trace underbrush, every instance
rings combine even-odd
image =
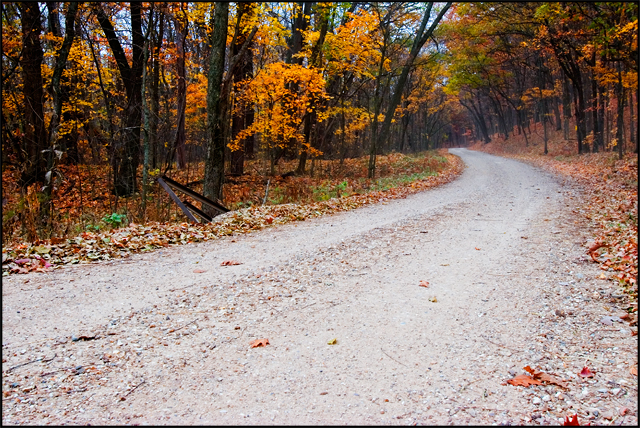
[[[69,191],[67,205],[57,204],[58,216],[66,221],[66,228],[57,229],[65,234],[43,239],[21,240],[20,226],[14,225],[13,239],[3,246],[3,274],[45,270],[60,265],[124,257],[132,253],[151,250],[169,245],[197,242],[231,234],[247,232],[269,226],[318,216],[329,213],[353,209],[368,204],[398,198],[448,182],[457,176],[464,168],[460,159],[443,151],[409,155],[394,154],[379,157],[378,162],[381,178],[366,179],[366,162],[365,158],[345,160],[343,166],[337,161],[323,161],[324,177],[320,179],[310,176],[281,178],[281,176],[268,178],[256,175],[236,176],[224,189],[227,206],[234,210],[215,218],[211,224],[190,224],[164,191],[156,183],[152,188],[147,208],[147,221],[142,221],[134,214],[140,209],[139,198],[131,198],[117,213],[106,189],[98,180],[88,181],[80,194]],[[188,171],[179,171],[170,176],[181,183],[189,183]],[[79,201],[89,201],[93,203],[78,206]],[[148,220],[152,215],[163,220]],[[20,199],[16,197],[12,204],[17,205]],[[190,186],[198,191],[201,185]],[[349,177],[339,176],[348,171]],[[270,191],[266,193],[267,181]],[[80,215],[72,218],[71,213]],[[263,203],[266,194],[268,202]],[[3,209],[3,229],[5,215]]]
[[[477,143],[470,148],[525,161],[556,173],[571,177],[580,183],[585,190],[585,199],[581,210],[575,213],[595,229],[594,241],[585,244],[603,271],[601,278],[609,278],[618,282],[631,297],[637,300],[638,247],[638,154],[628,153],[622,159],[618,159],[618,154],[613,152],[577,154],[577,144],[562,140],[557,133],[553,133],[548,145],[549,154],[544,155],[541,138],[534,133],[530,146],[526,146],[521,135],[506,141],[498,137],[490,144]]]

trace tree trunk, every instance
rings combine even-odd
[[[295,173],[299,175],[304,175],[308,153],[308,148],[311,148],[311,132],[312,126],[316,125],[316,107],[317,100],[311,98],[308,108],[312,112],[308,112],[305,118],[303,133],[304,137],[304,143],[301,148],[300,153],[299,162]],[[318,39],[313,47],[309,60],[309,64],[313,67],[321,67],[321,50],[325,40],[326,34],[328,30],[328,18],[325,8],[319,5],[315,14],[319,29],[319,35]]]
[[[624,120],[623,116],[624,112],[624,105],[625,101],[624,96],[624,88],[622,82],[622,69],[620,61],[617,61],[616,67],[617,73],[617,80],[615,86],[616,95],[617,101],[617,129],[616,133],[617,147],[617,151],[619,156],[619,160],[623,158],[624,136],[623,134]]]
[[[571,107],[571,101],[570,95],[569,80],[564,72],[562,72],[563,80],[563,90],[562,94],[563,112],[564,123],[563,124],[564,140],[569,142],[570,136],[570,129]]]
[[[160,108],[159,97],[160,72],[161,66],[159,58],[159,54],[162,47],[164,35],[164,27],[165,17],[162,9],[158,9],[158,23],[159,21],[158,31],[155,36],[152,51],[152,65],[151,92],[150,96],[151,100],[151,110],[149,120],[149,130],[150,160],[151,168],[156,169],[158,166],[158,147],[159,143],[158,132],[158,121]]]
[[[26,153],[26,161],[21,176],[20,184],[24,188],[34,183],[45,183],[46,159],[43,150],[47,150],[47,142],[43,108],[44,93],[41,67],[43,60],[43,52],[40,42],[40,36],[42,31],[38,2],[21,2],[20,6],[22,31],[22,57],[21,61],[23,78],[23,91],[25,111],[24,141],[23,146]]]
[[[222,85],[224,70],[228,20],[229,3],[216,1],[214,15],[214,27],[211,42],[211,49],[209,63],[207,97],[207,141],[203,190],[204,196],[213,200],[222,200],[222,189],[224,178],[224,127],[221,121],[225,115],[222,103]],[[203,205],[202,210],[209,215],[217,214],[207,206]]]
[[[150,123],[149,118],[150,114],[148,106],[146,94],[147,82],[147,65],[149,57],[150,43],[150,35],[155,24],[153,18],[154,16],[153,11],[154,3],[151,3],[151,9],[149,12],[149,19],[145,39],[145,43],[143,47],[143,68],[141,90],[141,95],[144,131],[143,134],[143,174],[141,202],[141,217],[143,222],[146,222],[146,210],[148,186],[148,181],[150,158],[150,141],[149,137],[150,131]]]
[[[629,134],[631,143],[636,143],[636,127],[639,125],[635,117],[634,107],[633,92],[632,90],[629,90],[629,99],[630,119],[630,123]],[[634,146],[638,146],[636,145],[634,144]]]
[[[142,116],[141,105],[141,89],[143,58],[143,51],[144,37],[142,33],[141,2],[130,2],[131,13],[132,49],[132,65],[129,66],[125,53],[110,21],[102,9],[98,5],[97,14],[98,20],[104,32],[115,59],[126,90],[127,100],[127,106],[123,113],[125,117],[122,143],[120,153],[120,162],[115,176],[114,193],[118,196],[130,196],[137,190],[137,183],[136,174],[140,159],[140,128]]]
[[[578,154],[582,154],[584,150],[583,144],[585,127],[584,118],[584,100],[582,91],[581,84],[577,84],[574,80],[573,84],[574,90],[573,98],[574,104],[574,111],[576,119],[576,126],[578,146]]]
[[[245,15],[249,21],[253,17],[255,10],[253,5],[249,3],[238,3],[238,24],[236,27],[239,31],[235,38],[235,41],[231,49],[233,56],[239,55],[242,47],[247,40],[249,32],[245,27],[240,25]],[[232,151],[230,156],[231,164],[230,173],[236,175],[242,175],[244,172],[244,165],[245,157],[253,156],[254,134],[245,138],[241,143],[241,149],[236,151]],[[231,140],[235,140],[236,136],[244,129],[252,125],[254,117],[253,106],[248,106],[240,111],[234,111],[232,118]],[[250,46],[245,55],[240,59],[240,63],[233,73],[233,79],[236,83],[249,78],[253,76],[253,54]]]
[[[599,134],[598,145],[601,151],[605,151],[606,147],[605,137],[606,133],[604,126],[604,105],[605,101],[602,84],[597,84],[597,118],[598,128],[600,132]]]
[[[478,106],[474,103],[473,99],[470,99],[468,104],[461,101],[461,104],[471,112],[475,122],[476,122],[480,135],[479,136],[483,139],[485,144],[491,143],[491,141],[484,117],[483,111],[479,99],[478,100]]]
[[[176,15],[175,21],[177,41],[176,43],[177,69],[178,84],[177,85],[177,125],[176,136],[174,144],[175,151],[176,167],[179,170],[186,167],[186,160],[185,147],[186,143],[185,122],[186,98],[186,78],[185,55],[184,48],[188,31],[188,13],[184,9],[184,2],[181,6],[182,15],[179,19]]]
[[[602,139],[602,130],[599,126],[598,113],[598,89],[597,91],[598,83],[595,74],[596,58],[595,51],[587,62],[591,67],[591,73],[590,80],[591,92],[590,96],[591,100],[590,106],[591,112],[591,120],[593,132],[593,145],[592,149],[595,154],[603,146]]]
[[[75,20],[78,9],[79,2],[69,2],[65,20],[65,35],[63,43],[57,54],[55,65],[51,81],[51,86],[53,94],[53,112],[49,126],[49,146],[52,150],[56,145],[58,138],[58,128],[61,120],[63,103],[68,97],[68,89],[65,98],[61,86],[61,80],[62,74],[66,66],[67,59],[75,36]],[[53,167],[54,155],[51,150],[48,154],[48,163],[47,168],[49,171]],[[75,158],[74,160],[77,164],[77,145],[76,143]]]
[[[382,99],[381,94],[382,78],[384,67],[383,69],[386,53],[386,47],[387,39],[385,38],[383,42],[382,50],[382,54],[379,62],[378,73],[375,80],[376,82],[373,100],[374,104],[374,112],[371,125],[371,143],[369,153],[368,174],[368,178],[371,179],[375,178],[375,174],[378,146],[378,131],[379,126],[378,117],[380,113]]]

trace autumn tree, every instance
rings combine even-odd
[[[251,31],[250,25],[253,25],[257,7],[255,3],[238,3],[235,35],[231,49],[232,55],[236,56],[239,54]],[[231,160],[230,173],[236,175],[242,175],[244,172],[244,166],[245,156],[249,157],[253,157],[255,143],[253,135],[249,135],[239,142],[238,150],[231,151]],[[254,110],[252,105],[248,104],[243,109],[235,109],[232,118],[232,128],[231,139],[234,140],[241,131],[253,124]],[[239,60],[239,64],[236,68],[233,74],[233,82],[237,84],[242,81],[250,78],[253,74],[253,54],[250,42],[247,48],[246,54]]]
[[[45,183],[46,159],[44,154],[48,148],[44,116],[44,88],[41,68],[43,60],[43,52],[40,40],[42,31],[40,11],[37,2],[21,2],[19,5],[22,30],[22,49],[21,62],[23,81],[23,91],[25,115],[23,144],[24,156],[24,168],[21,177],[21,183],[23,187],[36,183]]]
[[[411,49],[407,58],[404,62],[401,73],[394,87],[380,132],[377,136],[378,141],[372,141],[372,151],[373,159],[369,163],[369,177],[373,178],[375,174],[375,161],[376,147],[388,137],[389,131],[393,117],[402,97],[402,93],[405,87],[409,73],[413,66],[416,58],[418,54],[427,41],[431,36],[447,11],[451,6],[452,2],[447,2],[438,12],[437,16],[433,17],[431,15],[434,2],[428,2],[421,22],[413,42]]]
[[[132,61],[130,65],[120,40],[117,35],[113,26],[101,5],[95,5],[96,16],[105,35],[114,57],[126,92],[127,104],[125,112],[124,128],[121,132],[123,136],[117,154],[117,168],[114,172],[115,176],[114,191],[116,195],[126,196],[131,195],[137,190],[137,183],[136,174],[140,159],[140,130],[142,115],[141,87],[142,83],[143,53],[144,38],[142,32],[141,2],[130,2],[132,45]]]

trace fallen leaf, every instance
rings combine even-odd
[[[257,339],[249,343],[251,348],[260,347],[264,347],[269,344],[270,344],[268,339],[264,338],[265,339]]]
[[[578,426],[580,425],[578,421],[577,414],[574,414],[571,420],[570,420],[568,416],[565,417],[565,422],[564,420],[563,426]]]
[[[480,250],[480,248],[476,247],[475,246],[475,250]]]
[[[436,296],[432,296],[434,297],[429,298],[429,302],[430,301],[434,303],[438,302],[437,301],[437,300]]]
[[[587,378],[594,377],[594,373],[593,373],[589,370],[587,366],[586,365],[578,375],[582,377]]]
[[[522,239],[528,239],[528,237],[526,236],[521,236]]]
[[[323,392],[321,392],[320,395],[326,395],[329,393],[325,391]]]
[[[588,248],[588,253],[591,257],[593,260],[597,262],[597,260],[595,257],[595,251],[600,248],[603,247],[607,247],[607,245],[606,244],[602,242],[596,241]]]
[[[224,266],[239,265],[243,263],[233,260],[226,260],[228,261],[223,261],[221,264],[221,266]]]
[[[36,247],[34,247],[34,250],[40,254],[46,254],[50,252],[50,249],[44,246],[44,245],[40,245]]]
[[[427,288],[429,286],[429,282],[425,281],[420,281],[419,286]]]
[[[207,271],[205,270],[200,269],[196,269],[192,271],[195,273],[204,273]]]
[[[511,379],[507,380],[507,383],[516,386],[522,386],[527,387],[531,385],[541,385],[543,384],[539,381],[527,375],[519,375]]]
[[[550,384],[553,384],[564,388],[568,388],[568,384],[561,380],[553,376],[536,369],[532,369],[529,365],[523,368],[523,369],[531,374],[534,379]]]
[[[335,338],[330,340],[326,343],[329,345],[333,345],[337,344],[337,339]]]
[[[620,416],[624,416],[628,411],[629,409],[626,407],[621,407],[619,410],[619,412]]]
[[[633,366],[629,369],[631,375],[637,376],[637,368]]]
[[[267,224],[272,224],[273,220],[273,217],[269,216],[264,218],[266,219],[265,220]]]

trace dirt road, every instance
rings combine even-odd
[[[626,322],[601,323],[602,317],[623,315],[626,300],[584,255],[584,244],[589,236],[575,205],[576,188],[523,163],[462,149],[452,149],[468,166],[459,179],[444,186],[403,199],[304,222],[291,223],[240,236],[162,250],[114,262],[70,267],[47,274],[33,274],[3,278],[3,424],[29,423],[154,424],[484,424],[557,424],[560,417],[573,413],[601,424],[637,424],[637,379],[629,370],[637,366],[637,341]],[[552,385],[524,387],[503,384],[527,364],[566,381],[568,388]],[[595,374],[592,379],[576,376],[586,363]],[[268,338],[267,347],[249,348],[250,340]],[[220,266],[224,260],[240,260],[241,266]]]

